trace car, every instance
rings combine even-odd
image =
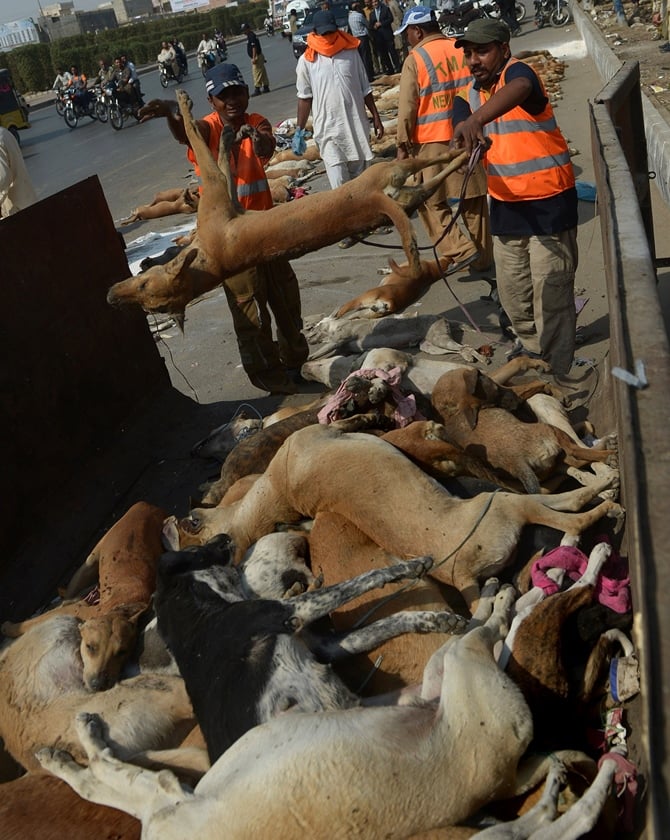
[[[306,41],[307,37],[313,30],[313,25],[312,23],[314,15],[320,9],[312,9],[307,12],[303,23],[294,34],[292,42],[292,47],[295,58],[298,59],[304,52],[307,46]],[[350,4],[346,3],[336,3],[331,5],[329,10],[334,14],[338,28],[343,31],[349,32],[348,19]]]

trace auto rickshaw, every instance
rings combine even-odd
[[[0,125],[9,130],[20,144],[19,130],[29,128],[28,109],[23,99],[15,88],[10,71],[6,69],[0,69]]]

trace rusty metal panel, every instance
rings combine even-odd
[[[0,318],[2,340],[2,407],[0,433],[6,445],[0,481],[2,500],[0,524],[3,552],[0,561],[0,612],[8,617],[7,609],[21,601],[32,610],[49,596],[71,549],[68,545],[53,546],[50,556],[46,542],[51,526],[65,506],[87,505],[106,492],[103,485],[91,482],[76,494],[70,488],[92,454],[107,446],[148,395],[170,386],[169,378],[141,311],[118,312],[105,303],[109,285],[130,275],[122,239],[115,229],[98,177],[90,177],[0,222],[3,305]],[[82,535],[72,533],[73,547]]]
[[[665,838],[670,821],[670,565],[667,554],[670,537],[670,519],[667,508],[670,491],[670,452],[666,423],[670,415],[670,349],[661,311],[653,259],[653,241],[649,242],[633,179],[628,162],[633,159],[632,151],[621,148],[629,134],[616,123],[620,109],[612,106],[612,101],[622,102],[620,91],[631,91],[631,74],[637,74],[637,66],[624,66],[590,107],[593,157],[597,185],[610,314],[611,364],[631,372],[642,361],[648,386],[640,389],[610,377],[605,396],[614,404],[619,432],[622,499],[627,511],[626,548],[630,564],[635,614],[635,640],[641,658],[641,728],[634,728],[631,741],[639,752],[647,788],[645,836]]]

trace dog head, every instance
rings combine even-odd
[[[131,604],[120,607],[106,615],[92,618],[84,622],[80,628],[81,640],[80,651],[83,664],[83,677],[85,685],[89,691],[105,691],[117,682],[122,668],[134,650],[138,629],[137,624],[139,618],[148,606],[143,604]]]
[[[146,313],[166,313],[182,319],[187,304],[199,294],[195,287],[191,265],[200,255],[200,249],[194,247],[185,249],[166,265],[155,265],[146,271],[115,284],[108,289],[107,302],[113,306],[139,305]]]
[[[500,407],[512,412],[518,409],[522,402],[513,391],[500,385],[476,368],[463,368],[445,372],[438,380],[433,389],[432,400],[433,406],[444,420],[457,414],[463,415],[471,430],[476,427],[480,408],[487,407]]]

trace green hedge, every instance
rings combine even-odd
[[[95,34],[78,35],[56,40],[48,44],[33,44],[16,48],[2,55],[0,63],[9,69],[19,91],[23,94],[50,89],[58,67],[69,69],[73,64],[89,76],[97,74],[99,58],[111,59],[120,54],[125,54],[139,66],[155,62],[162,41],[178,36],[188,51],[195,50],[203,32],[210,34],[216,29],[220,29],[226,38],[239,36],[242,22],[248,22],[254,29],[261,29],[267,7],[265,1],[232,8],[218,8],[206,13],[194,12],[157,19],[108,30]]]

